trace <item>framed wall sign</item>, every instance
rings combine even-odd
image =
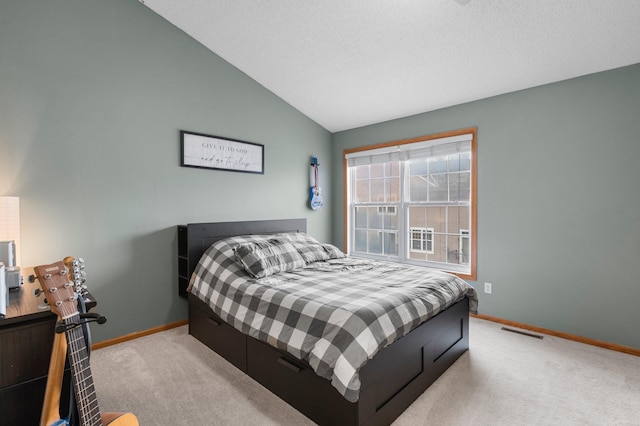
[[[181,166],[253,173],[264,174],[264,145],[221,137],[185,131],[181,131]]]

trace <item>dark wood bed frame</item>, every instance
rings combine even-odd
[[[189,294],[189,333],[316,423],[336,425],[388,425],[395,419],[468,349],[469,304],[466,297],[376,354],[360,371],[361,386],[360,399],[355,403],[348,402],[327,380],[316,375],[308,364],[286,353],[242,333],[224,322],[204,302]],[[200,223],[178,226],[179,293],[186,296],[186,283],[204,251],[214,242],[231,236],[255,234],[270,234],[282,232],[306,232],[306,219],[210,223]]]

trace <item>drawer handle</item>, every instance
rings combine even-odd
[[[296,373],[300,373],[301,370],[302,369],[284,358],[279,358],[277,362],[284,366]]]
[[[221,325],[221,323],[215,319],[211,317],[206,318],[216,327],[219,327],[217,326]]]

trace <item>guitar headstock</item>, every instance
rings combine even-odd
[[[55,313],[62,318],[68,317],[78,312],[77,303],[77,294],[74,288],[74,284],[69,278],[69,271],[64,262],[60,261],[49,265],[34,266],[34,270],[51,308],[51,311]]]
[[[86,279],[85,267],[85,263],[83,258],[76,258],[72,256],[68,256],[63,259],[63,262],[69,271],[69,279],[73,281],[75,286],[75,292],[80,295],[86,295],[87,291],[87,286],[85,285]]]

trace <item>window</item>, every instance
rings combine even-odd
[[[347,185],[345,199],[347,215],[347,240],[345,246],[351,254],[427,266],[454,272],[465,278],[475,279],[475,213],[476,185],[474,160],[476,129],[467,129],[459,131],[345,151]]]
[[[410,230],[410,251],[425,253],[429,253],[433,254],[433,228],[419,228],[411,227]]]
[[[379,206],[378,209],[378,213],[381,214],[393,215],[397,215],[397,210],[395,206]]]

